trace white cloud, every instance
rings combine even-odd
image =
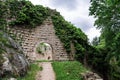
[[[53,2],[54,1],[56,0],[29,0],[34,4],[40,4],[46,7],[50,7],[51,9],[55,9],[60,12],[61,15],[65,17],[64,18],[68,21],[69,21],[83,30],[83,32],[85,32],[87,34],[90,41],[96,36],[100,36],[100,30],[95,30],[97,29],[93,26],[94,22],[94,18],[90,16],[88,16],[89,14],[89,7],[90,5],[89,0],[74,0],[78,2],[77,3],[76,5],[74,1],[73,2],[72,6],[77,6],[73,8],[72,9],[70,5],[71,3],[70,1],[70,4],[68,0],[64,1],[66,0],[61,0],[57,1],[57,3]],[[58,2],[59,2],[62,1],[60,4]],[[63,6],[61,3],[64,3]],[[67,6],[64,5],[66,4]],[[68,3],[65,3],[66,2]]]
[[[40,0],[28,0],[30,1],[34,4],[37,5],[35,4],[40,4]]]
[[[93,27],[91,28],[86,32],[85,33],[87,34],[90,41],[91,42],[94,37],[99,36],[100,36],[100,30],[96,30],[96,29],[97,28]]]

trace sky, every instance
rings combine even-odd
[[[89,16],[89,12],[90,0],[28,0],[30,1],[34,4],[36,5],[40,5],[39,4],[44,6],[47,7],[51,8],[52,9],[56,9],[59,13],[60,11],[60,13],[65,19],[66,20],[70,22],[76,26],[77,27],[81,28],[82,31],[85,32],[85,33],[88,37],[90,42],[91,42],[93,38],[97,36],[98,38],[100,35],[100,30],[96,29],[94,25],[94,23],[95,19],[91,16]]]

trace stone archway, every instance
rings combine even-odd
[[[40,26],[36,26],[35,28],[29,29],[21,27],[9,27],[8,30],[10,30],[10,33],[14,34],[18,37],[15,38],[19,41],[20,41],[21,45],[26,56],[28,56],[28,59],[33,60],[44,60],[44,57],[36,52],[36,49],[37,45],[43,42],[48,43],[50,46],[51,44],[52,50],[52,58],[50,59],[55,60],[71,60],[70,56],[67,54],[66,49],[65,49],[63,44],[59,38],[60,37],[56,36],[54,26],[51,19],[49,18],[45,20]]]
[[[47,43],[43,42],[41,43],[39,43],[36,47],[36,52],[35,50],[36,54],[37,60],[53,60],[53,50],[51,45]]]

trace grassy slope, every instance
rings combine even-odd
[[[35,80],[35,77],[38,71],[42,70],[42,68],[37,65],[39,64],[31,64],[31,67],[29,71],[28,72],[28,73],[25,77],[17,79],[20,80]]]
[[[63,62],[54,62],[52,63],[54,71],[55,71],[56,75],[56,80],[82,80],[81,73],[87,71],[82,65],[83,64],[78,63],[80,62],[74,61],[65,61]]]
[[[20,77],[16,79],[18,80],[35,80],[35,77],[38,71],[42,70],[42,67],[39,67],[38,64],[34,63],[30,65],[30,69],[27,74],[23,77]],[[9,80],[6,78],[2,79],[0,79],[1,80]]]

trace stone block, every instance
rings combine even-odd
[[[14,31],[17,31],[13,34],[17,34],[18,39],[22,38],[22,43],[21,43],[24,50],[26,54],[29,54],[29,57],[32,58],[32,52],[35,53],[34,48],[35,50],[36,45],[42,42],[45,42],[51,45],[53,50],[53,54],[54,58],[52,59],[57,60],[68,60],[68,56],[66,50],[65,50],[63,45],[59,38],[58,39],[58,35],[57,37],[55,33],[54,27],[51,20],[49,18],[46,22],[45,20],[41,26],[36,26],[38,27],[31,29],[33,30],[18,28],[16,26],[16,29],[12,28],[10,28],[11,30],[12,35]]]

